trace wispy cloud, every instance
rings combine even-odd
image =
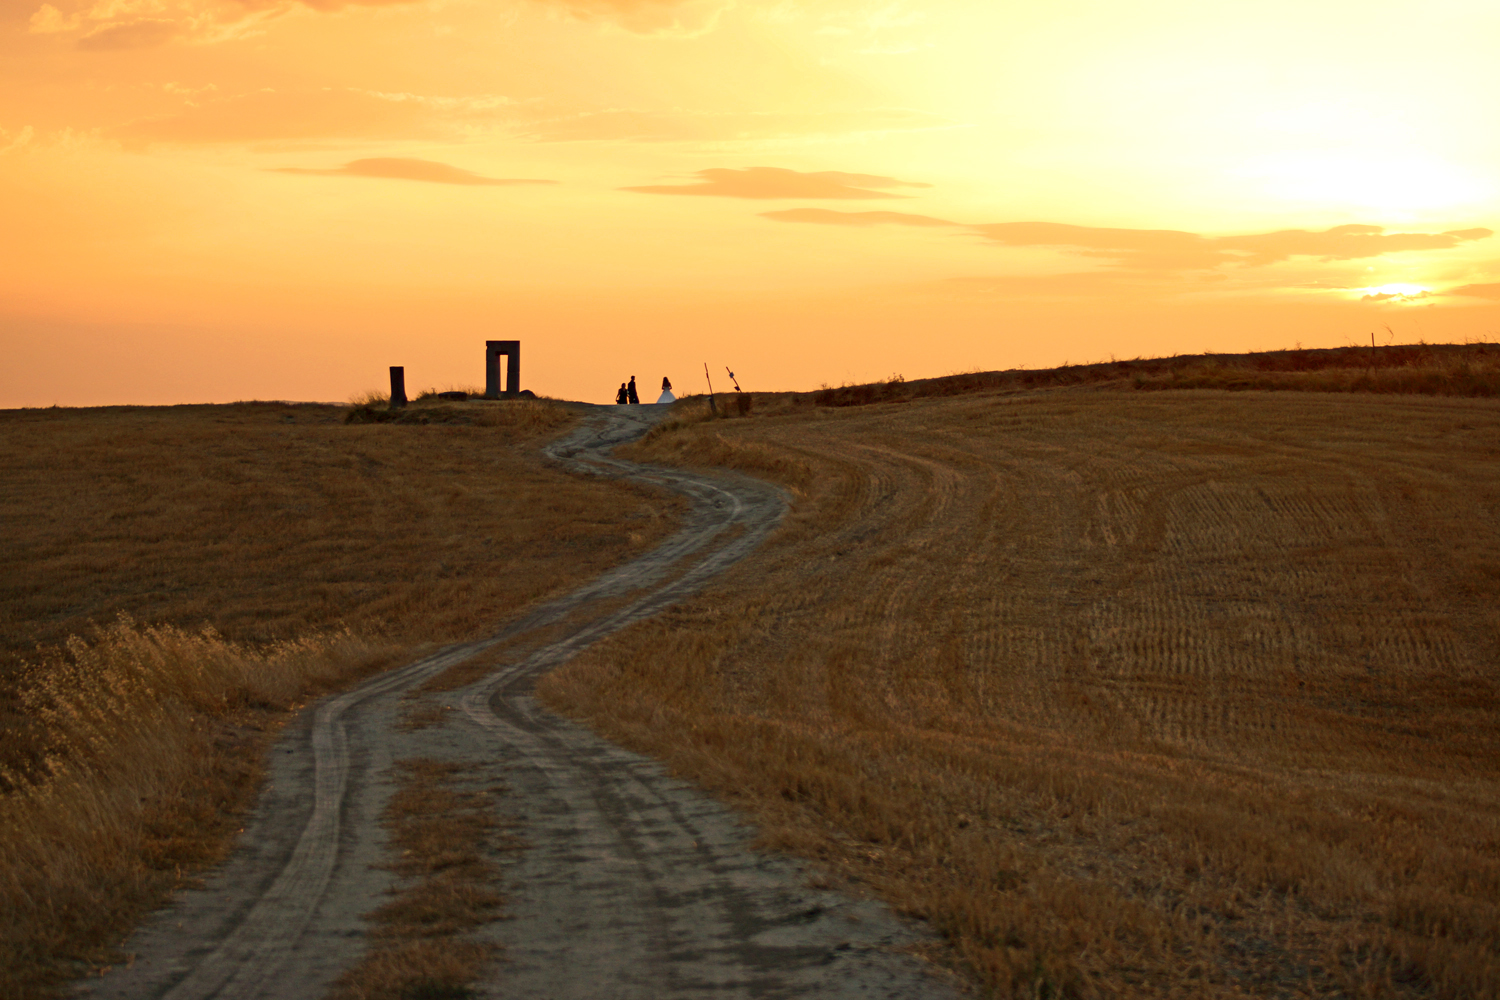
[[[762,18],[773,21],[798,20],[810,16],[820,22],[812,31],[813,36],[828,39],[847,39],[858,47],[853,50],[863,55],[904,55],[931,47],[934,43],[919,29],[928,19],[924,10],[912,10],[899,3],[839,4],[834,8],[815,13],[804,5],[784,3],[761,13]]]
[[[24,148],[30,144],[35,137],[35,131],[32,126],[28,125],[13,134],[0,127],[0,155]]]
[[[888,192],[889,188],[926,188],[930,185],[882,176],[831,171],[805,173],[783,168],[754,167],[742,169],[717,168],[698,171],[696,183],[681,185],[634,186],[621,189],[639,193],[729,197],[751,199],[887,199],[908,197]]]
[[[1226,264],[1261,266],[1299,257],[1312,257],[1331,262],[1370,258],[1401,251],[1451,249],[1459,244],[1493,235],[1490,229],[1477,228],[1436,233],[1386,233],[1383,227],[1357,224],[1337,226],[1324,231],[1282,230],[1267,233],[1210,237],[1180,231],[1097,228],[1040,222],[1017,222],[973,226],[969,228],[998,244],[1010,246],[1053,246],[1083,255],[1102,258],[1124,267],[1163,270],[1209,269]]]
[[[176,113],[138,120],[112,130],[109,135],[130,145],[139,146],[157,142],[189,144],[325,139],[435,139],[459,137],[465,125],[497,118],[495,105],[472,101],[454,105],[441,99],[399,93],[390,94],[350,88],[300,90],[268,88],[252,92],[200,101]]]
[[[999,245],[1018,247],[1054,247],[1085,256],[1106,258],[1118,263],[1154,269],[1203,266],[1210,267],[1226,261],[1211,249],[1211,241],[1192,233],[1168,230],[1144,230],[1088,227],[1048,222],[1012,222],[977,225],[966,227]]]
[[[561,9],[580,19],[603,21],[635,34],[672,37],[691,37],[707,33],[715,27],[721,14],[734,5],[733,0],[533,0],[537,3]]]
[[[361,138],[376,139],[472,139],[479,135],[535,141],[699,142],[721,144],[727,142],[838,137],[955,127],[951,120],[903,109],[873,109],[830,113],[658,112],[616,110],[561,113],[543,103],[493,94],[446,96],[346,88],[266,88],[236,94],[205,90],[181,93],[185,101],[178,111],[135,120],[110,130],[110,136],[135,146],[160,142],[184,144]]]
[[[99,0],[66,13],[52,2],[42,3],[30,17],[30,32],[40,34],[67,34],[75,37],[78,48],[88,51],[151,48],[176,40],[198,43],[225,41],[256,30],[260,24],[300,8],[332,13],[352,7],[384,7],[413,4],[421,0]],[[548,7],[580,19],[604,22],[635,34],[686,38],[710,31],[734,0],[530,0],[534,5]]]
[[[267,0],[263,2],[238,2],[234,0],[98,0],[90,5],[79,7],[67,13],[52,3],[42,3],[29,18],[29,33],[72,36],[78,49],[97,52],[153,48],[177,40],[196,42],[220,41],[240,37],[300,5],[294,0]]]
[[[1184,231],[1091,227],[1036,221],[966,225],[923,216],[894,213],[851,213],[819,209],[761,213],[766,217],[781,221],[853,226],[888,224],[939,226],[950,225],[973,232],[998,245],[1014,247],[1048,247],[1079,256],[1097,258],[1121,268],[1156,271],[1208,270],[1227,265],[1262,266],[1298,258],[1314,258],[1327,262],[1372,258],[1392,253],[1452,249],[1464,243],[1493,236],[1493,230],[1477,228],[1431,233],[1404,232],[1388,233],[1380,226],[1350,224],[1319,231],[1291,230],[1228,236],[1206,236]]]
[[[826,112],[713,112],[636,110],[616,108],[547,116],[516,124],[515,133],[522,137],[553,142],[612,140],[644,142],[690,141],[723,142],[795,138],[839,137],[955,128],[954,120],[925,112],[898,108],[873,108],[861,110]]]
[[[1371,292],[1361,296],[1361,301],[1374,302],[1413,302],[1431,297],[1431,290],[1423,289],[1412,291],[1383,291]]]
[[[104,25],[80,37],[77,44],[78,48],[87,51],[112,51],[155,47],[186,33],[186,27],[176,20],[165,18],[139,18]]]
[[[338,168],[325,169],[292,167],[270,168],[271,172],[324,176],[345,176],[369,178],[397,179],[456,185],[481,186],[546,185],[557,182],[542,179],[490,178],[443,163],[413,158],[367,158],[349,162]]]
[[[1451,295],[1494,300],[1500,300],[1500,283],[1480,283],[1476,284],[1468,284],[1451,289],[1446,293]]]
[[[959,225],[950,221],[928,216],[887,211],[845,212],[814,208],[803,208],[760,213],[764,217],[779,221],[812,223],[856,227],[865,227],[888,224],[922,227],[951,227]]]

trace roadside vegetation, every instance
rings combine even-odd
[[[641,461],[736,468],[783,482],[796,497],[792,514],[768,544],[703,595],[598,644],[538,684],[541,699],[746,808],[765,842],[859,877],[902,911],[928,918],[996,997],[1434,997],[1473,1000],[1500,996],[1500,568],[1500,400],[1411,392],[1139,391],[1174,386],[1211,363],[1165,359],[1122,374],[1062,384],[1072,371],[977,376],[756,397],[745,418],[714,419],[699,398],[626,454]],[[1432,365],[1392,373],[1390,385],[1428,386],[1426,371],[1494,381],[1496,347],[1431,348]],[[1299,370],[1259,369],[1260,387],[1312,388]],[[1325,368],[1326,379],[1370,377],[1366,371]]]
[[[25,727],[7,732],[7,759],[0,769],[0,995],[19,998],[40,996],[63,980],[132,960],[117,949],[140,917],[203,868],[224,858],[260,783],[262,750],[288,714],[307,699],[397,662],[397,647],[339,629],[284,642],[233,644],[209,628],[193,633],[170,627],[141,627],[123,615],[115,624],[37,654],[11,682],[12,710],[24,716]]]
[[[0,551],[0,995],[22,999],[48,995],[69,979],[129,959],[118,947],[139,918],[227,852],[262,779],[261,754],[289,714],[312,698],[409,659],[434,643],[486,635],[531,603],[567,590],[652,544],[671,527],[676,501],[631,486],[570,476],[543,464],[537,448],[576,419],[567,408],[549,402],[451,403],[431,399],[407,408],[431,418],[394,424],[345,424],[349,407],[258,403],[183,407],[23,410],[0,413],[0,513],[7,539]]]

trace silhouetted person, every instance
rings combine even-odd
[[[672,387],[669,378],[664,376],[662,380],[662,392],[672,392]]]
[[[632,375],[629,381],[627,389],[628,399],[628,404],[639,404],[639,399],[636,385],[635,376]]]
[[[616,402],[617,405],[623,405],[629,403],[629,396],[626,383],[621,383],[617,393]]]
[[[657,401],[658,404],[667,404],[675,402],[676,398],[672,392],[670,380],[666,377],[662,378],[662,391],[660,396]]]

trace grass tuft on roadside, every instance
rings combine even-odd
[[[496,789],[464,788],[463,782],[472,766],[418,757],[395,763],[397,787],[383,814],[382,823],[390,833],[391,868],[401,880],[390,900],[366,916],[372,925],[371,945],[364,958],[339,979],[328,1000],[400,1000],[460,998],[472,995],[472,987],[498,957],[498,946],[471,936],[480,926],[500,919],[499,853],[520,849],[524,844],[505,829],[495,810]]]

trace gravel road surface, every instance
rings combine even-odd
[[[667,407],[590,406],[580,428],[546,449],[555,460],[578,472],[624,477],[665,486],[690,499],[683,528],[649,553],[542,607],[483,641],[453,647],[311,706],[274,746],[268,784],[230,862],[143,926],[124,946],[133,963],[78,986],[90,997],[183,1000],[314,1000],[366,950],[363,915],[378,907],[393,884],[378,818],[392,790],[392,761],[427,756],[476,765],[480,778],[506,784],[502,807],[528,845],[505,868],[506,918],[485,931],[504,946],[504,959],[476,994],[496,998],[860,997],[923,1000],[959,994],[904,949],[930,940],[930,934],[872,901],[812,887],[800,862],[748,848],[754,834],[727,809],[666,774],[662,768],[542,709],[530,694],[534,679],[599,638],[670,606],[752,551],[778,523],[787,505],[778,489],[753,479],[637,465],[610,456],[611,449],[644,433]],[[397,726],[403,696],[434,675],[500,645],[499,666],[470,687],[422,698],[451,709],[446,725],[407,732]]]

